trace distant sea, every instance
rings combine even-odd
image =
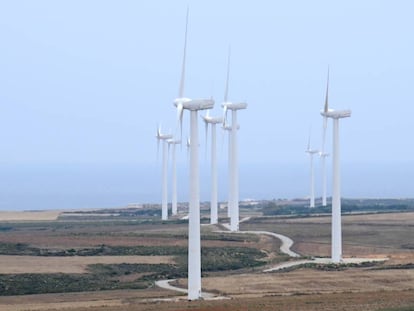
[[[160,165],[152,165],[54,165],[32,166],[0,166],[0,210],[31,210],[109,208],[126,206],[131,203],[161,203],[161,174]],[[399,198],[414,197],[414,168],[406,165],[385,166],[383,165],[373,166],[361,164],[344,164],[342,166],[342,196],[350,198]],[[298,165],[240,165],[240,199],[278,199],[305,198],[309,192],[309,164],[305,162]],[[178,165],[178,200],[188,202],[188,167]],[[222,165],[219,170],[219,200],[226,200],[228,176],[226,166]],[[201,170],[200,175],[201,179],[200,194],[202,201],[209,201],[210,178],[207,170]],[[320,168],[315,166],[316,195],[320,196]]]

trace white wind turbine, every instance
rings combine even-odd
[[[167,220],[168,218],[168,188],[167,190],[168,183],[167,179],[168,171],[168,162],[167,145],[167,141],[172,138],[172,134],[163,134],[161,131],[160,125],[157,130],[157,135],[156,135],[158,147],[157,148],[157,152],[158,154],[160,140],[162,143],[163,155],[162,164],[162,216],[162,220]]]
[[[217,170],[217,163],[216,140],[216,125],[223,122],[223,117],[211,117],[209,114],[209,110],[207,110],[207,114],[203,118],[205,123],[206,135],[206,139],[207,137],[208,129],[208,125],[211,124],[211,130],[212,134],[211,141],[211,190],[210,213],[210,224],[218,224],[218,199]]]
[[[182,132],[182,119],[184,110],[190,110],[190,116],[190,184],[189,217],[189,230],[188,235],[189,239],[188,256],[188,300],[195,300],[201,298],[201,252],[200,229],[200,201],[198,145],[198,110],[212,109],[214,105],[214,100],[210,99],[196,99],[194,100],[184,97],[185,64],[186,56],[188,16],[188,8],[187,10],[185,38],[181,77],[178,98],[174,99],[174,104],[177,108],[177,114],[180,125],[180,129]]]
[[[320,151],[319,155],[321,159],[322,181],[322,206],[326,207],[327,205],[327,182],[326,163],[326,159],[329,155],[329,154],[325,152],[326,133],[327,125],[328,119],[327,121],[327,116],[323,116],[322,142],[321,153]],[[327,85],[326,89],[325,104],[324,111],[328,111],[328,101],[329,79],[329,69],[328,67]]]
[[[342,259],[342,240],[341,217],[341,204],[340,185],[339,140],[339,119],[349,117],[351,116],[351,110],[333,110],[328,108],[328,101],[326,101],[324,109],[321,111],[321,115],[324,117],[333,119],[333,169],[332,206],[332,232],[331,259],[333,263],[339,263]]]
[[[169,149],[171,145],[172,151],[172,215],[177,215],[177,185],[176,168],[175,147],[177,144],[181,144],[181,140],[179,140],[169,139],[167,142],[169,147]]]
[[[310,143],[310,136],[309,134],[307,149],[304,151],[309,154],[310,158],[310,208],[314,208],[315,206],[315,196],[314,177],[313,157],[313,156],[318,153],[319,153],[319,151],[311,148]]]
[[[225,92],[224,101],[222,105],[224,111],[224,115],[223,122],[225,128],[227,125],[227,111],[231,109],[232,115],[231,132],[230,136],[231,144],[231,155],[229,155],[229,160],[231,156],[231,158],[229,165],[230,185],[229,183],[229,197],[228,208],[230,211],[230,231],[239,231],[239,198],[238,163],[238,156],[237,133],[238,124],[237,119],[237,110],[246,109],[247,107],[247,103],[237,103],[229,102],[227,96],[228,98],[229,77],[230,67],[230,50],[229,48],[228,58],[227,75]]]

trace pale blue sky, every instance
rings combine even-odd
[[[319,114],[324,102],[327,66],[331,68],[330,104],[332,108],[351,108],[353,113],[352,118],[341,121],[341,161],[348,167],[355,165],[366,167],[380,174],[383,167],[390,169],[394,164],[414,166],[414,150],[411,137],[413,132],[414,94],[413,90],[414,54],[413,19],[414,5],[412,1],[225,1],[42,1],[1,1],[0,6],[0,140],[1,144],[0,165],[57,165],[69,163],[128,164],[138,166],[154,164],[156,154],[155,132],[158,122],[174,130],[176,113],[172,103],[178,92],[184,35],[186,6],[190,7],[187,72],[185,94],[189,97],[214,97],[216,104],[214,114],[221,113],[220,105],[223,98],[228,44],[232,47],[229,100],[249,102],[248,110],[239,113],[240,166],[247,168],[268,165],[276,179],[278,167],[290,164],[307,169],[306,146],[309,129],[312,125],[312,143],[317,149],[320,144],[322,119]],[[204,133],[200,123],[201,154],[204,153]],[[187,160],[184,147],[178,158],[182,164]],[[184,136],[188,133],[188,115],[184,120]],[[227,158],[222,150],[223,163]]]

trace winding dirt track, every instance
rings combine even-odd
[[[300,255],[294,252],[290,249],[294,243],[293,240],[286,236],[279,234],[271,232],[263,231],[238,231],[237,233],[255,234],[262,235],[268,235],[276,238],[281,240],[281,244],[280,249],[281,252],[295,258],[300,257]],[[182,293],[188,293],[187,289],[176,287],[171,285],[170,282],[175,281],[175,279],[168,280],[161,280],[154,282],[157,286],[164,289],[176,291]],[[227,299],[227,297],[220,297],[210,293],[203,292],[201,297],[207,300],[216,299]],[[241,220],[240,222],[246,221],[250,219],[250,216]],[[270,271],[276,270],[278,268],[267,269]],[[227,228],[229,228],[228,224],[223,225]],[[303,263],[301,262],[297,262],[296,265]],[[219,232],[229,232],[227,231],[216,231]],[[266,270],[263,272],[267,272]]]

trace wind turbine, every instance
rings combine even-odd
[[[210,213],[210,224],[218,224],[218,206],[217,199],[218,195],[217,194],[218,190],[217,179],[217,165],[216,142],[216,125],[223,122],[223,117],[211,117],[209,114],[209,110],[207,110],[207,114],[203,118],[205,123],[206,135],[206,139],[207,137],[208,129],[208,125],[211,124],[212,137],[211,138],[212,142],[211,143],[211,190]]]
[[[168,140],[172,138],[172,134],[163,134],[161,131],[160,125],[157,130],[157,134],[156,135],[158,147],[157,152],[158,154],[159,144],[161,140],[162,142],[163,155],[162,164],[163,162],[162,169],[162,220],[167,220],[168,218],[168,200],[167,187],[168,183],[167,181],[168,165],[167,142]]]
[[[237,103],[229,102],[228,99],[229,75],[230,71],[230,50],[229,48],[227,70],[226,86],[225,90],[224,101],[222,105],[224,113],[223,123],[225,127],[227,124],[227,112],[229,109],[232,113],[231,134],[231,155],[228,157],[232,159],[229,164],[229,173],[230,177],[229,192],[229,198],[228,207],[230,211],[230,231],[239,231],[239,195],[238,172],[238,156],[237,133],[238,122],[237,121],[237,110],[246,109],[248,104],[243,102]]]
[[[326,163],[326,159],[329,155],[329,154],[325,152],[326,131],[327,127],[327,116],[323,116],[322,142],[321,153],[320,151],[319,155],[321,159],[322,181],[322,206],[326,207],[327,205],[327,182]],[[324,111],[328,111],[328,101],[329,79],[329,69],[328,67],[327,83],[325,100],[325,104]]]
[[[313,156],[318,153],[319,153],[319,151],[314,149],[311,149],[310,142],[310,134],[309,137],[308,142],[307,149],[304,151],[309,154],[310,158],[310,208],[314,208],[315,206],[315,200],[314,181],[314,173],[313,160]]]
[[[339,141],[339,119],[346,118],[351,116],[351,110],[337,110],[329,109],[327,100],[326,100],[324,109],[320,112],[323,117],[333,119],[333,172],[332,203],[332,234],[331,259],[333,263],[339,263],[342,259],[342,240],[341,217],[341,205],[340,184]]]
[[[214,104],[214,100],[210,99],[190,99],[184,96],[185,67],[187,38],[188,16],[188,8],[187,11],[185,37],[183,58],[180,85],[178,98],[173,101],[177,109],[177,114],[182,137],[182,119],[184,110],[190,110],[190,116],[190,183],[189,218],[189,231],[188,235],[189,239],[188,256],[188,300],[195,300],[201,298],[201,252],[200,229],[200,201],[198,143],[198,111],[213,108]]]
[[[172,215],[177,215],[177,184],[176,169],[175,148],[176,144],[181,144],[181,140],[168,139],[167,142],[170,149],[170,145],[172,149]]]

